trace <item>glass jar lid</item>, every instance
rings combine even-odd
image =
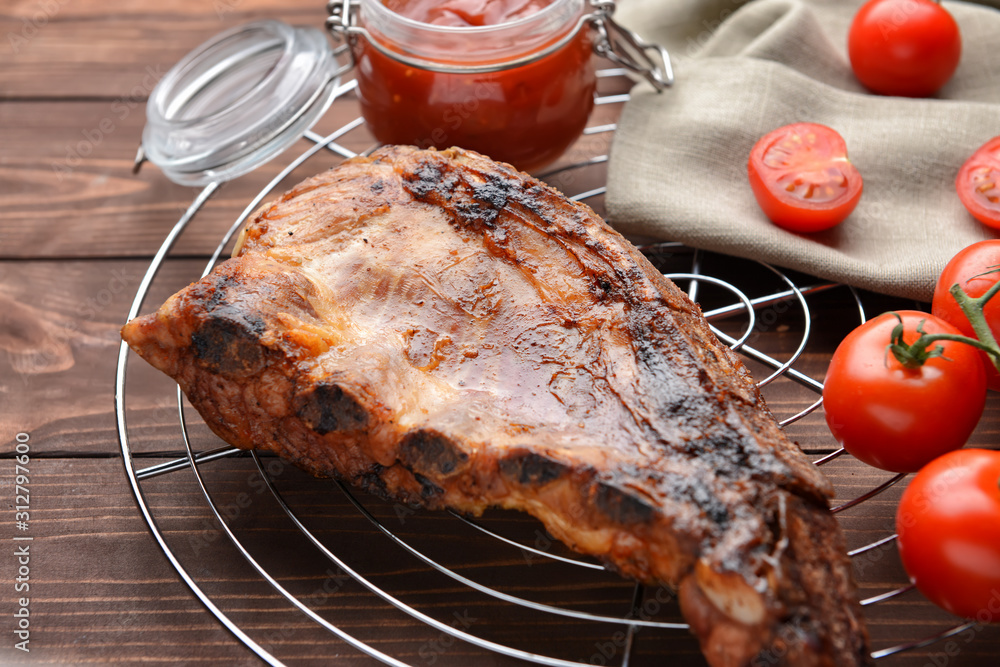
[[[340,69],[326,34],[320,29],[290,26],[279,21],[267,20],[244,25],[219,34],[189,53],[169,71],[155,87],[147,103],[147,120],[142,139],[142,153],[173,181],[185,185],[200,185],[233,179],[270,160],[303,135],[327,109],[335,96]]]

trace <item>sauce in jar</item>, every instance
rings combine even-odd
[[[551,4],[551,0],[449,0],[443,3],[432,0],[384,0],[384,6],[401,16],[428,24],[457,27],[477,27],[502,24],[531,15]]]
[[[362,38],[355,45],[359,96],[362,113],[373,134],[382,143],[444,148],[453,145],[471,149],[524,170],[536,169],[555,160],[581,133],[593,106],[595,82],[590,31],[579,24],[585,8],[583,0],[392,0],[362,0],[361,22],[377,46]],[[566,43],[551,51],[563,39]]]

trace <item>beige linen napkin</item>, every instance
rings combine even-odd
[[[954,179],[961,164],[984,142],[1000,133],[1000,10],[965,3],[945,2],[962,30],[964,49],[956,76],[932,99],[907,99],[869,94],[853,77],[846,54],[846,33],[860,0],[753,0],[742,7],[739,0],[680,1],[634,0],[623,5],[618,18],[647,38],[665,43],[673,54],[677,83],[659,95],[645,84],[636,87],[622,114],[611,152],[606,203],[611,223],[625,233],[681,242],[699,248],[760,260],[891,295],[930,301],[937,275],[953,254],[970,243],[997,235],[968,214],[955,194]],[[758,208],[747,179],[746,160],[755,141],[774,128],[797,121],[817,122],[835,128],[847,141],[849,156],[864,177],[864,194],[853,214],[835,229],[809,235],[794,234],[772,225]]]

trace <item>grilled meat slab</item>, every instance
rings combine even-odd
[[[868,665],[867,639],[841,534],[827,507],[831,486],[778,428],[742,363],[714,337],[696,306],[588,208],[507,166],[459,149],[436,152],[389,146],[308,180],[259,212],[242,233],[235,258],[169,299],[157,312],[128,322],[122,335],[139,355],[175,379],[215,433],[236,447],[275,452],[317,475],[339,477],[389,499],[476,514],[491,506],[527,510],[571,548],[595,556],[630,578],[677,587],[683,610],[711,665]]]

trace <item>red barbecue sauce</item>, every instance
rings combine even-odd
[[[381,143],[443,148],[455,146],[474,150],[527,171],[552,163],[581,134],[592,108],[595,85],[590,31],[582,28],[566,45],[536,61],[488,73],[440,73],[405,64],[382,54],[365,39],[358,40],[356,52],[360,105],[369,128]],[[467,66],[472,55],[475,65],[509,62],[542,51],[577,28],[578,16],[540,43],[521,50],[509,32],[492,35],[486,30],[440,32],[431,27],[470,28],[496,26],[528,18],[557,0],[382,0],[385,7],[397,15],[422,23],[430,31],[408,44],[397,43],[368,26],[373,39],[391,51],[434,63]]]

